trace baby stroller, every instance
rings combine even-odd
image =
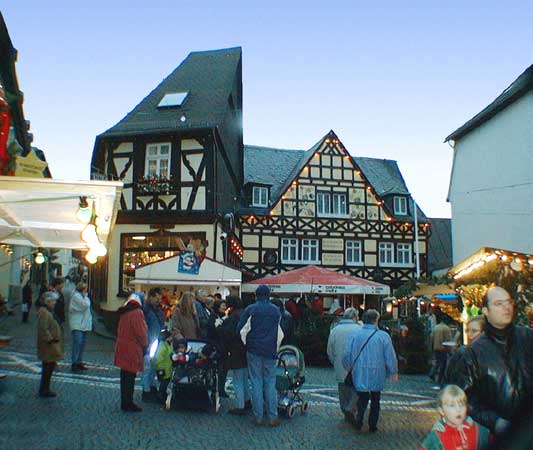
[[[281,347],[278,353],[276,381],[276,389],[278,393],[278,411],[285,414],[289,419],[293,417],[298,407],[303,415],[308,410],[308,402],[304,400],[299,392],[305,381],[305,365],[303,353],[297,348],[293,346],[286,345]]]
[[[220,408],[220,402],[218,390],[218,355],[214,346],[205,341],[195,340],[188,340],[187,353],[173,362],[172,376],[167,389],[167,397],[165,403],[165,409],[185,409],[218,412]]]

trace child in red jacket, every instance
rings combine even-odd
[[[441,418],[433,427],[429,435],[424,439],[421,450],[481,450],[487,448],[490,441],[489,430],[473,421],[467,414],[467,398],[465,393],[462,389],[455,385],[448,385],[439,392],[438,399],[438,408]]]

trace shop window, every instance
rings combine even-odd
[[[121,237],[121,251],[119,289],[119,294],[123,295],[134,288],[130,283],[135,277],[135,270],[148,264],[154,263],[164,259],[176,256],[190,244],[197,248],[204,244],[206,237],[205,233],[149,233],[145,234],[140,233],[136,234],[123,234]]]

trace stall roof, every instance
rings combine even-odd
[[[390,290],[389,286],[372,281],[339,273],[332,270],[316,266],[311,265],[302,268],[293,270],[276,275],[255,280],[249,283],[243,285],[243,292],[255,292],[258,286],[262,284],[268,285],[272,292],[277,293],[297,294],[304,293],[329,294],[358,294],[381,295],[390,295]]]
[[[135,274],[135,278],[130,284],[167,285],[195,285],[199,286],[214,285],[237,286],[241,286],[241,272],[238,270],[218,261],[206,257],[201,264],[198,275],[179,273],[178,268],[179,256],[175,256],[152,263],[136,269]]]
[[[99,181],[74,181],[6,176],[0,176],[0,241],[7,244],[38,247],[78,249],[83,249],[87,247],[79,235],[86,225],[77,220],[76,216],[79,206],[80,196],[87,196],[89,203],[94,202],[97,219],[97,230],[101,241],[104,245],[115,222],[122,190],[123,182]]]

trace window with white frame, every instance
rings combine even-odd
[[[319,260],[318,255],[318,240],[314,239],[302,239],[302,253],[301,262],[316,262]]]
[[[266,187],[255,186],[253,187],[252,198],[252,206],[267,207],[268,205],[268,188]]]
[[[361,241],[346,241],[346,265],[357,265],[362,264],[363,260],[362,255],[362,245]]]
[[[405,243],[398,243],[397,246],[397,257],[396,262],[399,264],[408,265],[412,263],[412,248],[411,244]]]
[[[396,196],[393,198],[394,204],[394,214],[401,215],[407,215],[407,197]]]
[[[146,148],[145,169],[145,178],[153,178],[157,177],[162,178],[169,178],[170,172],[170,155],[171,143],[158,143],[154,144],[148,144]]]
[[[292,262],[298,260],[298,240],[290,238],[283,238],[281,242],[281,258],[282,262]]]
[[[345,193],[335,193],[319,191],[317,194],[317,214],[321,216],[342,216],[347,215],[347,197]]]
[[[380,265],[394,264],[394,245],[395,244],[386,242],[386,243],[383,242],[379,243],[379,261]]]

